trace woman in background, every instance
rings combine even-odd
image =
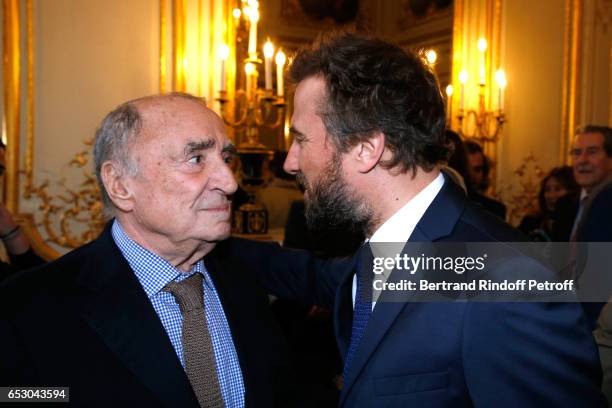
[[[568,194],[577,192],[579,188],[574,178],[571,166],[561,166],[552,169],[542,180],[538,197],[539,212],[525,216],[519,225],[518,229],[531,237],[535,241],[551,241],[552,217],[556,203],[559,198]]]

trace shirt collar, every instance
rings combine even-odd
[[[112,236],[119,249],[136,275],[148,297],[152,297],[158,293],[170,282],[175,280],[180,281],[196,273],[202,273],[207,284],[207,275],[204,268],[203,260],[198,261],[188,274],[180,270],[162,258],[141,246],[130,238],[125,232],[116,218],[111,229]]]
[[[386,242],[400,242],[404,243],[407,242],[415,227],[422,217],[441,189],[445,181],[444,177],[440,171],[440,174],[422,190],[389,218],[377,229],[369,240],[371,243]]]
[[[585,198],[587,198],[588,194],[586,190],[587,189],[582,188],[581,190],[579,199],[581,203]]]

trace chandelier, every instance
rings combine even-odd
[[[242,7],[233,9],[235,29],[234,47],[230,47],[226,44],[221,45],[219,54],[221,77],[219,95],[217,100],[220,104],[221,115],[225,123],[235,131],[237,135],[242,136],[238,146],[239,151],[257,151],[265,148],[260,139],[260,132],[261,128],[278,129],[284,125],[285,113],[283,70],[287,60],[284,52],[280,49],[276,50],[272,42],[268,39],[263,46],[261,54],[258,52],[257,31],[259,16],[259,2],[255,0],[242,1]],[[245,79],[236,81],[236,87],[233,101],[228,96],[226,74],[230,49],[236,49],[236,60],[243,68],[239,79]],[[259,75],[263,65],[264,83],[262,88],[259,82]],[[276,78],[276,87],[273,86],[274,70]],[[243,44],[249,44],[245,53]],[[280,148],[283,143],[279,140],[277,144]],[[273,59],[277,68],[273,70]],[[263,60],[259,57],[263,54]]]

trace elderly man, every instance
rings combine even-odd
[[[216,407],[271,406],[282,403],[281,393],[288,391],[282,348],[267,309],[267,296],[258,290],[248,266],[236,257],[228,259],[220,242],[230,235],[230,196],[238,188],[229,166],[235,149],[226,136],[222,121],[199,99],[182,93],[144,98],[125,103],[106,116],[97,133],[94,151],[96,171],[107,208],[115,217],[98,239],[46,266],[9,280],[0,293],[0,386],[70,386],[70,402],[76,406]]]
[[[334,311],[336,339],[344,362],[344,382],[339,404],[344,407],[426,406],[431,407],[483,407],[602,406],[605,400],[599,389],[600,375],[596,348],[580,305],[567,303],[427,302],[388,301],[385,292],[374,302],[366,287],[372,287],[372,268],[365,267],[369,250],[366,245],[352,261],[334,260],[322,264],[304,255],[302,267],[283,268],[295,255],[269,257],[269,266],[257,270],[263,283],[274,294],[328,306]],[[289,72],[296,86],[291,130],[294,136],[284,169],[297,175],[305,187],[306,217],[312,227],[359,228],[373,246],[387,242],[400,243],[459,242],[495,242],[522,239],[511,227],[468,202],[463,191],[442,175],[437,165],[447,157],[444,104],[434,76],[421,59],[393,44],[349,34],[324,39],[297,54]],[[518,265],[513,257],[501,269],[509,273]],[[387,277],[393,282],[397,269]]]
[[[573,162],[573,172],[577,183],[581,188],[581,192],[577,195],[568,195],[558,200],[553,218],[553,228],[552,233],[553,241],[576,241],[578,229],[580,224],[586,199],[592,191],[602,184],[612,173],[612,128],[604,126],[588,125],[577,129],[572,148],[570,152]]]

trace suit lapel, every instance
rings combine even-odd
[[[349,345],[351,333],[353,312],[352,291],[353,278],[356,272],[355,268],[358,254],[352,258],[353,267],[347,270],[340,283],[334,304],[334,325],[335,335],[340,354],[343,361],[346,359],[346,355]]]
[[[115,352],[122,363],[166,406],[198,406],[197,400],[161,322],[136,277],[116,246],[108,227],[99,239],[91,244],[96,247],[92,252],[97,254],[83,266],[80,278],[80,285],[91,291],[84,291],[74,299],[74,305],[87,323],[110,349]]]
[[[421,242],[426,243],[438,240],[451,233],[465,205],[465,195],[450,181],[446,180],[442,188],[413,231],[408,242],[413,243]],[[340,407],[344,403],[351,388],[378,346],[399,315],[409,303],[403,302],[384,301],[383,296],[376,304],[358,348],[352,361],[351,366],[346,378],[344,378],[343,388],[340,398]],[[346,319],[346,295],[342,301],[345,305],[339,305],[335,320]],[[348,303],[351,311],[348,321],[348,331],[339,332],[335,334],[340,335],[347,333],[350,340],[350,329],[352,322],[352,303]],[[393,282],[401,276],[392,272],[389,277],[389,281]],[[352,270],[350,276],[350,282],[352,285],[352,277],[357,271]]]

